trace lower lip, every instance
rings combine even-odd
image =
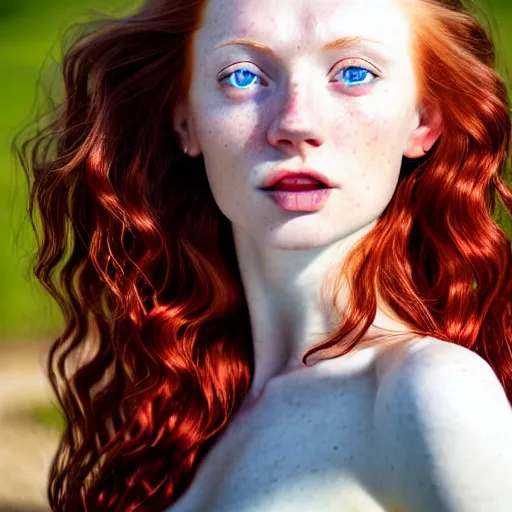
[[[295,211],[314,212],[322,209],[331,193],[332,189],[328,188],[323,189],[313,189],[301,191],[269,190],[265,191],[276,204],[288,211]]]

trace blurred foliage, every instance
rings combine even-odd
[[[141,2],[136,0],[37,0],[0,0],[0,141],[0,269],[0,340],[20,338],[24,339],[47,338],[59,331],[61,319],[55,304],[48,298],[30,272],[34,247],[34,240],[28,223],[25,219],[26,199],[26,184],[20,169],[16,168],[10,150],[11,139],[23,124],[30,119],[33,112],[37,82],[43,64],[60,60],[60,42],[69,26],[91,18],[95,12],[122,16],[132,10]],[[512,59],[512,2],[508,0],[483,0],[479,3],[490,17],[498,50],[499,72],[507,79]],[[512,235],[511,222],[498,212],[497,219]]]
[[[59,407],[51,403],[46,404],[41,404],[35,405],[30,409],[29,416],[32,421],[49,429],[61,432],[64,428],[65,422],[63,415]]]
[[[61,60],[61,41],[67,41],[66,30],[74,24],[92,19],[97,13],[121,16],[131,11],[140,3],[136,0],[53,0],[42,2],[38,0],[0,0],[0,212],[0,325],[0,340],[49,338],[60,328],[61,318],[56,306],[46,295],[30,271],[35,243],[26,215],[27,184],[21,169],[15,167],[10,147],[13,136],[32,118],[35,111],[35,100],[42,95],[35,84],[40,83],[45,86],[43,69],[50,69],[52,62]]]

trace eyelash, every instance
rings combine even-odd
[[[262,78],[256,73],[245,67],[239,67],[225,74],[219,78],[219,83],[222,85],[227,85],[232,87],[237,90],[246,90],[256,83],[254,81],[246,87],[237,87],[234,85],[227,83],[223,83],[227,79],[234,75],[238,72],[243,71],[247,71],[249,74],[262,81]],[[362,70],[366,72],[374,77],[370,84],[374,82],[380,77],[379,75],[364,66],[351,64],[352,65],[347,65],[339,69],[336,74],[335,77],[349,69]],[[370,85],[367,83],[358,83],[353,85],[347,85],[348,88],[354,88],[366,85]]]

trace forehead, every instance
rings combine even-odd
[[[319,46],[340,37],[359,36],[379,40],[399,52],[407,51],[410,34],[410,27],[404,11],[398,0],[207,0],[203,18],[203,26],[196,36],[209,46],[233,37],[250,38],[276,49],[291,47],[314,50]]]

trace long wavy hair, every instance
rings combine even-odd
[[[186,95],[190,83],[193,36],[200,23],[205,0],[149,0],[131,16],[88,24],[67,50],[62,64],[65,96],[52,120],[14,146],[29,183],[28,217],[38,237],[33,273],[61,308],[66,326],[51,348],[47,372],[67,422],[50,472],[48,495],[53,511],[159,511],[173,504],[187,489],[200,462],[248,393],[255,368],[248,309],[237,264],[230,222],[219,210],[209,188],[202,157],[190,158],[182,153],[171,122],[174,105]],[[511,241],[495,219],[497,197],[510,215],[512,194],[504,179],[510,144],[510,115],[506,85],[495,71],[493,42],[487,30],[459,0],[415,0],[409,6],[418,83],[423,103],[438,102],[444,121],[444,133],[424,158],[404,161],[395,194],[373,229],[357,244],[329,282],[335,287],[343,280],[349,284],[350,305],[337,329],[303,355],[303,361],[344,355],[357,345],[373,322],[379,298],[416,334],[451,342],[475,351],[491,365],[512,402],[512,370]]]

